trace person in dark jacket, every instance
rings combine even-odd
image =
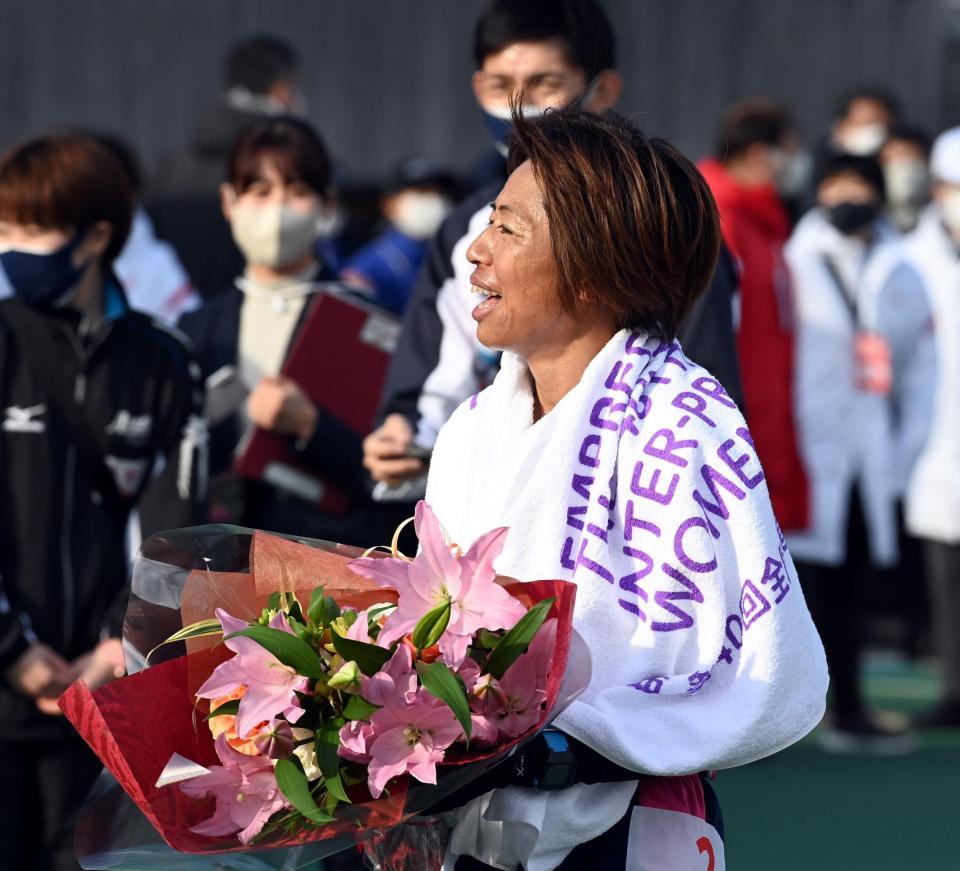
[[[360,436],[313,402],[295,382],[281,374],[283,363],[321,291],[346,292],[315,255],[317,228],[330,204],[331,165],[325,145],[309,124],[292,118],[277,118],[251,127],[240,136],[230,156],[226,183],[222,185],[222,206],[233,236],[246,261],[245,269],[233,284],[181,319],[179,326],[193,341],[203,373],[211,385],[210,402],[217,405],[216,392],[229,389],[235,398],[211,430],[212,517],[266,530],[366,545],[378,543],[363,474]],[[346,497],[346,510],[323,507],[302,498],[286,486],[236,477],[232,470],[237,448],[254,427],[283,435],[297,456]]]
[[[102,145],[79,134],[41,137],[16,147],[0,160],[0,263],[14,294],[0,303],[0,498],[0,696],[0,852],[8,869],[74,869],[72,824],[100,766],[59,714],[55,698],[77,677],[96,687],[124,671],[119,629],[127,596],[126,530],[131,511],[136,508],[145,534],[198,521],[205,482],[206,431],[200,414],[203,398],[199,372],[182,337],[129,307],[111,265],[127,238],[133,212],[133,194],[122,168]]]
[[[299,59],[294,49],[285,41],[269,35],[256,35],[240,41],[230,50],[226,62],[226,89],[221,103],[200,118],[190,143],[186,148],[162,161],[147,193],[147,206],[159,236],[174,245],[195,287],[205,296],[218,291],[242,269],[243,260],[219,214],[218,190],[223,178],[223,170],[234,142],[244,130],[271,117],[302,112],[303,100],[299,85]]]
[[[364,462],[372,477],[382,483],[385,499],[416,495],[413,482],[424,479],[426,464],[422,456],[432,448],[438,431],[460,403],[492,380],[500,359],[478,342],[471,313],[477,298],[471,293],[466,248],[488,223],[491,204],[506,181],[504,157],[511,128],[509,106],[511,96],[523,94],[523,116],[540,114],[548,108],[578,102],[586,109],[600,113],[614,106],[623,85],[615,66],[615,37],[602,7],[591,0],[573,2],[494,0],[478,20],[474,34],[474,57],[477,68],[471,81],[475,96],[497,148],[498,161],[486,162],[499,168],[488,185],[467,197],[447,218],[432,243],[406,312],[403,331],[387,380],[381,407],[382,425],[364,441]],[[686,354],[715,374],[735,400],[741,398],[732,323],[736,282],[730,255],[723,251],[710,289],[699,300],[680,337]]]

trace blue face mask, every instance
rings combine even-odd
[[[14,248],[0,253],[0,266],[4,270],[15,296],[28,305],[40,308],[55,308],[63,304],[80,279],[86,265],[77,268],[73,263],[73,255],[83,237],[78,233],[74,238],[53,252],[42,254],[19,250]]]
[[[505,107],[490,111],[481,106],[484,122],[488,132],[492,138],[496,148],[501,155],[507,157],[509,149],[507,142],[509,135],[513,128],[511,113],[509,107]],[[572,101],[571,105],[576,104],[582,106],[592,101],[597,91],[597,81],[593,81],[582,95]],[[546,109],[541,107],[525,104],[522,108],[522,117],[530,119],[534,119],[543,115]]]
[[[512,117],[509,108],[505,108],[492,111],[481,108],[485,125],[494,142],[496,149],[503,157],[507,156],[509,149],[507,142],[509,135],[513,129]],[[533,106],[524,106],[522,110],[523,117],[530,119],[540,117],[546,110]]]

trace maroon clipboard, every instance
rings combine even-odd
[[[400,321],[391,315],[342,292],[322,290],[310,298],[308,311],[282,367],[281,374],[293,380],[323,412],[330,414],[362,438],[372,429],[387,370],[400,333]],[[344,493],[321,477],[316,470],[299,458],[292,446],[290,437],[256,428],[239,448],[234,468],[239,476],[269,483],[316,504],[325,512],[336,514],[345,512],[349,504]]]

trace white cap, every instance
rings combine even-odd
[[[960,185],[960,127],[954,127],[939,135],[934,142],[931,153],[930,164],[931,175],[936,179],[954,185]]]

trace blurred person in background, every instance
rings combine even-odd
[[[832,685],[832,724],[821,736],[824,748],[842,752],[902,752],[912,748],[910,736],[883,728],[868,713],[860,688],[859,665],[863,637],[864,589],[879,567],[891,567],[897,560],[897,503],[928,432],[936,373],[930,306],[920,274],[908,262],[898,236],[883,219],[884,177],[874,158],[841,154],[824,163],[817,188],[818,205],[799,222],[787,246],[786,255],[793,279],[796,320],[796,405],[802,455],[811,486],[811,522],[809,530],[786,536],[827,653]]]
[[[191,524],[200,518],[206,475],[206,432],[201,418],[202,384],[183,337],[131,308],[112,266],[127,238],[134,212],[134,194],[127,174],[108,150],[90,137],[71,134],[40,137],[17,146],[0,159],[0,264],[14,294],[0,303],[0,491],[0,713],[0,787],[5,799],[0,821],[0,853],[10,869],[76,869],[72,832],[78,812],[101,765],[59,714],[55,698],[78,676],[96,687],[124,672],[119,631],[127,598],[127,559],[123,537],[131,511],[138,508],[145,533]]]
[[[255,35],[240,41],[231,48],[225,63],[225,90],[220,104],[200,118],[190,143],[185,149],[160,163],[152,179],[147,195],[147,206],[156,224],[158,234],[174,245],[194,284],[204,296],[219,291],[242,270],[243,260],[221,218],[218,191],[223,178],[223,170],[236,139],[245,129],[268,118],[289,114],[304,114],[305,103],[299,83],[300,61],[294,48],[284,40],[268,35]]]
[[[838,103],[824,158],[832,154],[850,154],[860,156],[876,156],[887,139],[891,129],[899,120],[900,111],[898,102],[892,94],[881,88],[867,86],[854,89],[842,97]]]
[[[883,169],[886,191],[886,216],[893,226],[903,234],[914,229],[923,210],[930,201],[930,178],[928,164],[930,153],[930,140],[926,133],[918,128],[902,125],[892,127],[885,142],[878,153],[878,158]]]
[[[960,502],[960,311],[960,126],[943,133],[935,140],[931,156],[932,202],[922,216],[915,231],[906,240],[906,250],[914,267],[924,276],[932,303],[937,343],[936,395],[930,436],[910,479],[906,502],[908,530],[922,538],[936,648],[941,658],[943,679],[942,697],[938,705],[917,720],[920,727],[960,727]]]
[[[381,201],[381,212],[390,228],[352,254],[340,271],[341,279],[367,293],[377,305],[397,315],[404,313],[418,272],[427,252],[429,242],[453,207],[455,185],[452,174],[423,156],[403,160],[395,169]]]
[[[137,159],[130,146],[116,137],[102,134],[90,133],[98,142],[109,150],[126,173],[136,198],[134,217],[126,243],[112,265],[124,288],[131,307],[157,318],[167,324],[174,324],[181,314],[197,307],[201,301],[172,246],[156,237],[151,219],[139,200],[142,190],[142,177]],[[4,274],[0,270],[0,298],[11,295],[12,291]]]
[[[315,255],[318,228],[330,208],[331,162],[323,142],[308,123],[288,117],[259,122],[242,133],[229,156],[227,182],[221,186],[222,208],[232,234],[245,259],[244,271],[230,286],[181,319],[180,326],[193,342],[204,376],[225,375],[217,390],[232,397],[232,404],[211,429],[212,517],[268,530],[359,544],[370,541],[370,508],[363,475],[360,438],[336,418],[318,408],[295,382],[281,375],[282,366],[318,292],[333,285],[337,278]],[[296,455],[347,494],[351,505],[344,514],[328,514],[288,490],[263,481],[237,480],[232,473],[235,449],[252,426],[287,436]]]
[[[169,324],[175,324],[181,315],[198,307],[201,301],[173,247],[156,236],[153,223],[142,203],[143,180],[139,162],[132,148],[125,142],[116,137],[100,134],[94,137],[110,151],[126,172],[135,196],[135,211],[128,239],[113,266],[126,292],[131,307],[149,314]]]
[[[723,239],[733,253],[739,266],[740,312],[736,333],[746,414],[765,474],[776,516],[784,531],[804,529],[808,521],[808,487],[797,443],[793,401],[793,334],[789,276],[783,261],[783,247],[790,233],[789,221],[777,185],[791,174],[791,162],[798,150],[792,121],[784,107],[766,100],[750,100],[731,106],[723,116],[715,157],[699,164],[719,207]]]
[[[401,339],[388,375],[381,409],[382,425],[364,441],[364,463],[373,478],[404,493],[403,482],[424,481],[427,465],[422,455],[432,449],[437,433],[458,405],[493,379],[500,359],[477,341],[471,313],[477,303],[469,281],[471,269],[464,254],[470,242],[488,223],[490,206],[506,180],[505,157],[511,126],[509,101],[522,95],[524,117],[536,117],[546,110],[575,103],[598,114],[613,107],[619,99],[623,81],[616,69],[616,40],[606,13],[594,0],[492,0],[481,15],[474,29],[473,52],[476,69],[471,82],[474,96],[497,148],[498,170],[490,184],[463,200],[445,221],[431,245],[407,309]],[[731,257],[723,250],[710,288],[697,302],[680,337],[687,355],[710,370],[736,400],[740,399],[740,383],[733,340],[732,311],[736,285]]]

